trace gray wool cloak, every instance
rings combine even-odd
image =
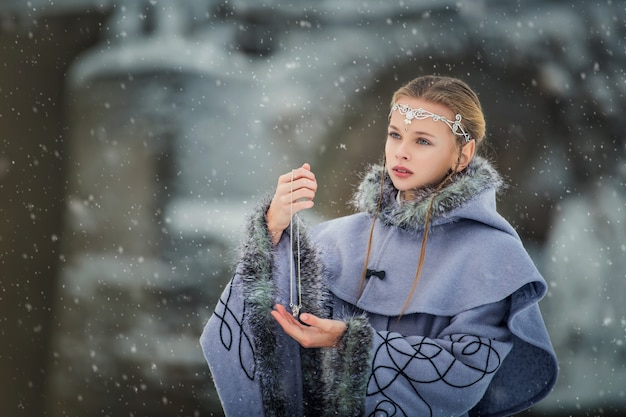
[[[303,310],[321,317],[346,321],[347,329],[336,348],[304,349],[286,335],[269,314],[275,304],[289,305],[290,275],[294,269],[289,247],[297,241],[285,232],[277,246],[272,246],[265,219],[268,201],[252,214],[237,267],[199,339],[227,416],[504,416],[522,411],[547,396],[557,380],[557,361],[537,303],[548,290],[514,229],[496,212],[496,191],[503,185],[499,175],[487,161],[477,156],[468,167],[436,195],[432,189],[419,189],[416,201],[397,203],[395,188],[381,166],[373,166],[361,182],[353,201],[359,213],[322,223],[309,231],[300,229],[300,243]],[[430,198],[434,200],[424,265],[415,292],[405,310],[401,311],[414,280],[424,228],[424,218]],[[369,233],[374,216],[376,219],[365,287],[359,291]],[[385,176],[381,195],[381,174]]]

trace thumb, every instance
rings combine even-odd
[[[304,324],[315,327],[319,327],[320,321],[320,319],[313,315],[309,313],[304,313],[300,314],[299,318]]]

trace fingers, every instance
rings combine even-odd
[[[285,333],[294,339],[301,345],[306,348],[319,347],[331,347],[335,346],[337,342],[346,329],[346,324],[342,321],[319,318],[311,314],[304,313],[299,316],[302,323],[293,317],[291,313],[286,310],[284,306],[280,305],[276,305],[275,309],[271,314],[283,329]]]
[[[272,311],[272,315],[277,316],[283,321],[289,324],[296,324],[297,322],[291,313],[287,311],[285,307],[279,304],[275,306],[275,310]]]
[[[301,335],[302,324],[295,319],[292,314],[285,309],[285,307],[279,304],[275,308],[271,313],[274,318],[288,335],[297,340]]]
[[[276,197],[284,199],[283,203],[292,204],[290,203],[302,202],[305,200],[313,201],[317,187],[317,182],[314,173],[310,169],[309,164],[304,164],[301,168],[295,169],[279,177],[276,194]],[[302,205],[307,208],[311,205],[308,204]]]
[[[311,347],[311,336],[307,335],[306,327],[293,317],[294,316],[281,305],[277,305],[275,310],[270,313],[282,328],[284,332],[305,347]]]
[[[313,200],[315,197],[315,193],[318,185],[308,180],[300,179],[289,183],[281,185],[276,190],[275,198],[278,199],[281,204],[288,205],[294,204],[294,210],[299,210],[312,207]]]
[[[289,225],[292,216],[302,210],[309,209],[314,206],[314,200],[317,189],[317,182],[314,174],[310,169],[310,165],[306,163],[299,168],[293,170],[280,176],[278,182],[276,190],[266,217],[269,231],[273,233],[280,233]]]
[[[287,184],[301,179],[305,179],[311,181],[315,183],[316,182],[315,178],[315,174],[311,171],[310,166],[307,162],[299,168],[294,169],[289,172],[284,174],[279,177],[279,185],[282,183]]]
[[[307,177],[311,179],[315,179],[315,176],[311,170],[310,164],[304,163],[300,168],[296,168],[281,176],[280,178],[285,177],[286,181],[290,181],[292,176],[296,179],[303,177]]]
[[[319,318],[311,314],[306,313],[302,313],[299,317],[300,321],[307,325],[307,326],[320,327],[320,328],[324,326],[324,325],[323,321]]]

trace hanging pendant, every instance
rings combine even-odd
[[[294,275],[293,266],[295,261],[293,251],[293,242],[290,240],[290,301],[289,305],[291,308],[293,317],[298,320],[302,306],[301,283],[300,234],[299,219],[297,215],[293,213],[293,190],[294,172],[292,169],[291,184],[291,196],[290,213],[291,217],[290,228],[290,239],[293,239],[293,223],[296,223],[297,262],[297,269]],[[297,296],[297,305],[294,300]]]

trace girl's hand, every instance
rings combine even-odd
[[[278,243],[283,232],[289,225],[291,221],[291,216],[302,210],[312,208],[314,204],[313,200],[317,189],[317,183],[314,174],[311,172],[309,163],[305,163],[301,167],[279,177],[277,187],[266,216],[267,225],[274,244]]]
[[[335,347],[341,337],[348,327],[343,321],[327,319],[322,319],[308,313],[302,313],[299,318],[304,324],[300,323],[296,318],[281,305],[276,305],[276,309],[271,312],[272,315],[287,334],[297,341],[300,345],[306,348]]]

